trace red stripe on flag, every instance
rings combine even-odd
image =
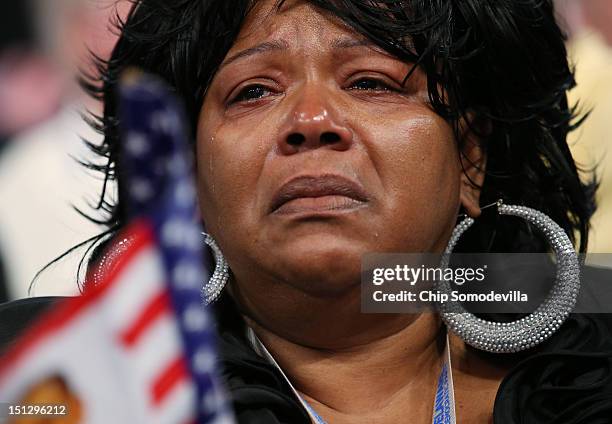
[[[166,312],[170,311],[170,299],[168,291],[165,290],[152,297],[148,304],[143,308],[139,315],[126,330],[121,335],[121,342],[128,347],[132,347],[152,324]]]
[[[0,381],[9,370],[13,369],[18,361],[26,352],[35,348],[37,344],[53,333],[68,325],[73,320],[77,318],[79,314],[101,299],[117,280],[115,279],[138,253],[154,243],[153,231],[148,221],[140,220],[134,222],[127,227],[126,231],[122,233],[115,239],[119,240],[128,236],[133,237],[132,245],[122,256],[112,271],[108,273],[99,285],[93,286],[82,295],[63,300],[52,308],[49,312],[44,314],[31,328],[27,329],[19,339],[17,344],[6,353],[0,362]]]
[[[187,365],[183,356],[180,356],[170,363],[156,378],[153,384],[152,392],[154,405],[159,405],[174,387],[183,379],[187,378],[188,374]]]

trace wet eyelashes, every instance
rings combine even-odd
[[[229,100],[228,105],[232,105],[238,103],[251,103],[276,94],[277,92],[268,87],[261,84],[251,84],[243,88],[233,97]],[[351,82],[345,89],[345,90],[368,92],[399,92],[400,90],[391,86],[391,84],[376,78],[361,78]]]
[[[272,94],[272,90],[264,86],[259,84],[245,86],[235,97],[230,100],[230,104],[241,102],[251,102],[268,96]]]
[[[394,91],[398,91],[389,84],[381,80],[373,78],[361,78],[349,84],[348,90],[373,91],[381,92]]]

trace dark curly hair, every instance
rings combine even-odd
[[[564,45],[565,37],[556,22],[552,2],[547,0],[305,0],[337,17],[350,27],[399,59],[420,68],[426,73],[430,105],[433,110],[453,126],[460,148],[459,123],[466,120],[479,135],[487,155],[486,177],[481,190],[481,205],[503,199],[506,203],[524,205],[540,210],[554,219],[569,235],[581,251],[586,251],[589,218],[594,210],[594,182],[582,183],[566,141],[567,134],[581,122],[567,102],[566,91],[575,84]],[[206,91],[217,69],[236,38],[246,17],[258,0],[132,0],[134,4],[127,18],[115,21],[121,36],[109,61],[98,60],[102,80],[86,79],[84,83],[91,93],[105,102],[104,115],[93,120],[96,128],[104,134],[104,143],[90,146],[106,160],[104,166],[90,166],[104,173],[106,181],[118,180],[119,201],[110,202],[106,188],[97,207],[107,217],[101,221],[109,229],[98,241],[112,234],[126,222],[125,196],[118,166],[121,150],[117,112],[118,79],[124,69],[136,67],[163,78],[184,102],[193,135]],[[546,239],[523,221],[506,218],[499,220],[496,213],[485,213],[462,240],[459,249],[465,251],[547,251]],[[280,8],[285,1],[279,0],[276,6]]]

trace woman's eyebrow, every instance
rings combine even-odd
[[[343,50],[348,49],[359,48],[364,47],[368,49],[382,54],[391,58],[395,58],[379,46],[374,43],[368,39],[364,38],[354,38],[344,37],[336,39],[331,42],[331,46],[333,50]]]
[[[335,39],[331,44],[332,48],[337,49],[344,49],[360,47],[371,47],[375,45],[369,40],[367,39],[343,38]]]
[[[287,50],[289,47],[288,43],[284,40],[273,40],[271,41],[264,42],[252,47],[248,48],[238,52],[225,60],[223,62],[219,67],[219,69],[224,67],[237,60],[260,54],[267,53],[271,51],[278,51]]]
[[[285,40],[279,39],[261,43],[257,45],[238,52],[227,58],[219,67],[219,70],[231,63],[248,57],[273,51],[281,51],[289,49],[289,43]],[[360,47],[372,47],[374,44],[370,41],[366,39],[340,38],[332,41],[331,45],[333,49],[346,49]]]

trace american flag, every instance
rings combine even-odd
[[[61,403],[75,423],[144,423],[148,424],[233,423],[234,418],[217,376],[214,326],[210,315],[203,305],[200,293],[202,284],[210,275],[210,263],[204,263],[202,251],[203,240],[197,219],[196,196],[193,179],[193,163],[179,106],[161,82],[134,72],[125,78],[121,91],[120,114],[122,130],[121,167],[124,198],[128,198],[131,223],[118,236],[107,257],[112,257],[98,271],[96,280],[88,282],[88,288],[82,296],[65,300],[42,317],[0,361],[0,401],[17,406],[42,401],[36,394],[41,387],[61,388]]]

